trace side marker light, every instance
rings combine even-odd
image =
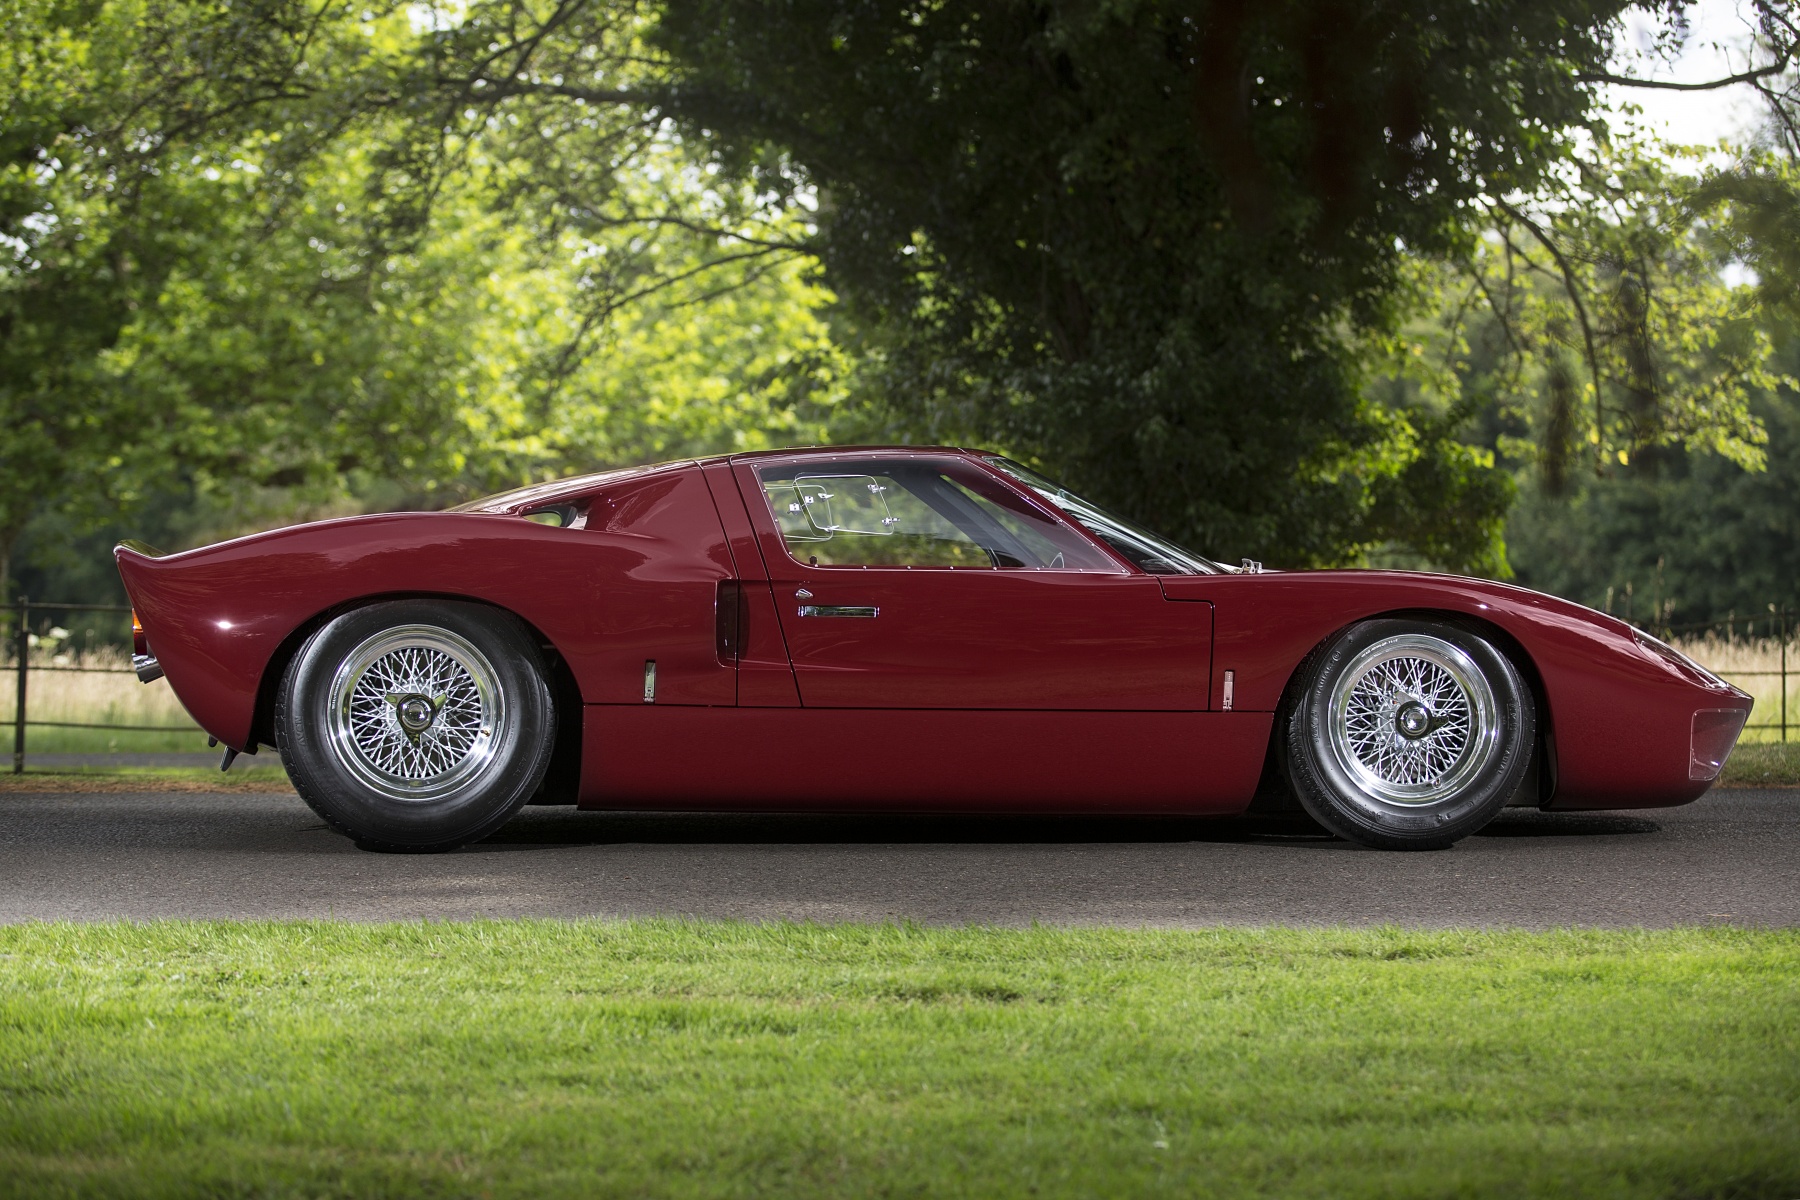
[[[1692,718],[1690,749],[1690,780],[1709,781],[1716,779],[1730,755],[1748,715],[1745,709],[1707,709],[1697,711]]]

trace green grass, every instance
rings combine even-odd
[[[279,759],[235,766],[230,773],[222,773],[215,767],[115,767],[111,766],[50,768],[28,766],[23,774],[10,774],[10,764],[0,770],[0,793],[71,792],[106,794],[145,792],[176,793],[200,793],[222,791],[288,792],[292,790]]]
[[[206,734],[201,730],[148,732],[31,727],[27,731],[27,755],[55,753],[138,753],[203,752],[208,750]],[[0,723],[0,737],[4,737],[4,747],[9,755],[12,743],[12,725]],[[89,718],[100,722],[103,717]]]
[[[1790,743],[1740,743],[1727,761],[1721,776],[1721,783],[1728,786],[1787,786],[1800,785],[1800,739]]]
[[[23,925],[0,929],[0,1194],[176,1196],[1424,1196],[1791,1197],[1800,1193],[1800,932],[1709,929],[1662,932],[1141,931],[579,922],[371,925],[311,924]]]

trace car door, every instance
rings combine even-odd
[[[885,451],[756,459],[736,464],[737,481],[757,531],[803,707],[826,709],[1197,711],[1208,707],[1211,664],[1211,605],[1169,603],[1155,579],[1128,566],[1049,510],[960,455]]]

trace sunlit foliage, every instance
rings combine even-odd
[[[606,463],[839,437],[983,442],[1018,454],[1203,551],[1292,565],[1396,560],[1505,574],[1503,525],[1520,479],[1558,489],[1692,447],[1756,468],[1764,438],[1750,397],[1772,384],[1767,333],[1751,309],[1781,304],[1786,143],[1697,189],[1617,137],[1596,88],[1609,81],[1624,0],[1333,3],[847,4],[834,0],[481,0],[458,4],[0,0],[0,327],[0,565],[32,519],[78,524],[174,504],[194,506],[183,540],[362,505],[420,505]],[[1792,96],[1793,27],[1782,5],[1753,3],[1769,64],[1747,80],[1779,105]],[[1735,256],[1761,272],[1760,291],[1724,286],[1717,267]],[[1681,0],[1636,6],[1678,17]]]
[[[780,239],[795,224],[728,182],[659,117],[530,126],[472,103],[426,118],[418,82],[435,58],[438,35],[415,9],[249,5],[239,10],[7,0],[6,26],[28,33],[0,48],[3,159],[0,163],[0,419],[0,581],[9,549],[34,517],[63,512],[91,522],[172,498],[214,514],[192,526],[195,536],[217,537],[296,513],[340,510],[361,495],[426,507],[537,478],[658,457],[824,439],[824,419],[843,398],[852,366],[829,338],[821,311],[830,301],[808,261]],[[595,188],[570,204],[560,191],[580,181],[530,158],[545,145],[580,163]],[[758,239],[733,219],[754,211]]]

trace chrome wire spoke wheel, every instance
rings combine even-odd
[[[403,625],[376,634],[353,648],[338,667],[330,684],[326,742],[332,755],[354,778],[386,798],[426,802],[450,795],[480,778],[495,760],[509,714],[493,665],[473,644],[450,630],[427,625]]]
[[[282,759],[301,798],[333,828],[367,851],[441,853],[492,834],[543,787],[559,741],[557,704],[540,640],[517,616],[485,605],[454,599],[409,599],[378,601],[340,613],[315,630],[287,666],[274,706],[274,734]]]
[[[1366,795],[1387,803],[1410,806],[1430,805],[1456,796],[1483,774],[1501,747],[1500,709],[1493,688],[1469,655],[1450,641],[1422,633],[1391,636],[1365,647],[1347,663],[1332,687],[1327,706],[1330,748],[1339,768]]]

